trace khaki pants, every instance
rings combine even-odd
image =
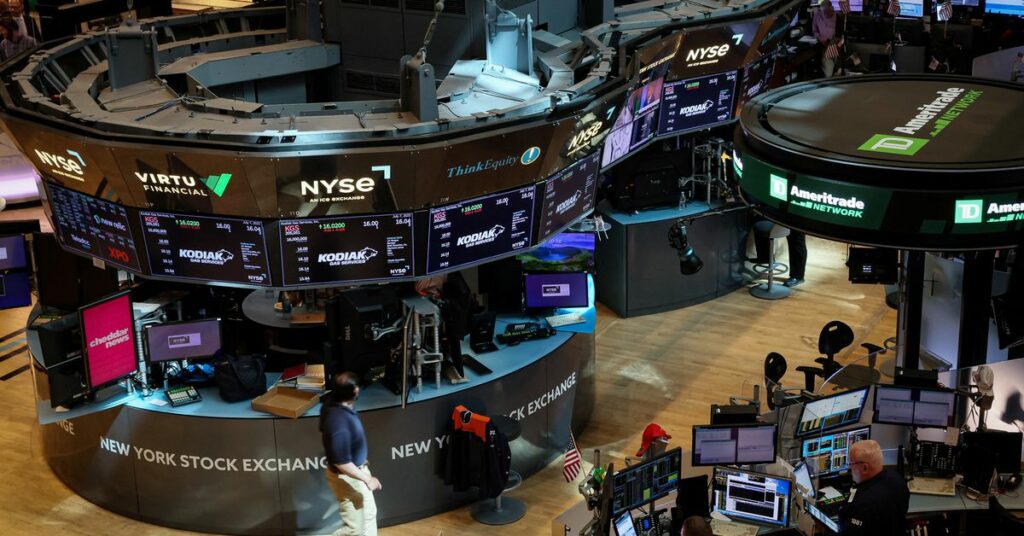
[[[342,526],[333,536],[377,536],[377,525],[376,521],[377,511],[373,494],[365,483],[333,472],[327,468],[326,474],[330,488],[338,500]],[[364,465],[361,469],[370,474],[368,467]]]

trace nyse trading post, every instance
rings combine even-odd
[[[598,166],[600,161],[600,152],[598,151],[578,161],[552,177],[544,185],[543,206],[540,229],[539,242],[559,231],[577,218],[584,215],[593,209],[595,202]]]
[[[687,131],[695,130],[731,120],[733,116],[735,91],[737,80],[737,70],[729,72],[674,82],[665,85],[659,128],[659,135],[677,134]]]
[[[432,209],[429,214],[429,222],[427,272],[432,273],[448,270],[501,255],[525,249],[531,246],[532,221],[535,186],[522,188]]]
[[[286,286],[378,280],[413,276],[413,215],[409,213],[374,216],[282,221],[280,227],[283,278]]]
[[[152,275],[161,276],[235,283],[248,285],[271,286],[271,281],[262,223],[257,220],[245,220],[159,213],[142,211],[140,215]]]
[[[76,251],[93,256],[120,267],[138,272],[141,270],[137,249],[132,235],[126,210],[119,205],[112,203],[54,185],[46,183],[46,187],[50,200],[52,220],[56,236],[64,247]]]

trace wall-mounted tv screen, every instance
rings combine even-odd
[[[122,206],[48,183],[45,184],[51,208],[51,217],[56,237],[64,248],[102,259],[106,262],[137,272],[141,271],[137,248],[130,228],[127,210]]]
[[[653,138],[658,129],[658,110],[665,78],[659,77],[651,80],[637,88],[628,96],[610,132],[603,142],[602,168],[607,167],[627,156]]]
[[[737,80],[737,70],[667,83],[664,88],[664,94],[658,131],[658,135],[672,135],[704,128],[729,121],[733,118]]]
[[[600,154],[596,152],[574,163],[553,176],[542,184],[542,208],[540,220],[539,242],[560,231],[577,219],[592,211],[595,205]]]
[[[448,270],[525,249],[531,246],[535,187],[530,186],[431,209],[429,213],[427,272],[434,273]]]

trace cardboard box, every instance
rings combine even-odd
[[[300,417],[319,402],[319,393],[310,392],[283,386],[274,386],[264,394],[252,400],[252,409],[283,417],[294,418]]]

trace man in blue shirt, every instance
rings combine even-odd
[[[364,429],[354,407],[359,395],[358,377],[349,371],[333,375],[331,393],[322,408],[320,418],[320,429],[328,466],[326,473],[329,485],[338,501],[342,526],[335,534],[341,536],[377,536],[376,516],[377,512],[373,492],[382,489],[379,480],[371,475],[367,463],[367,444]]]

